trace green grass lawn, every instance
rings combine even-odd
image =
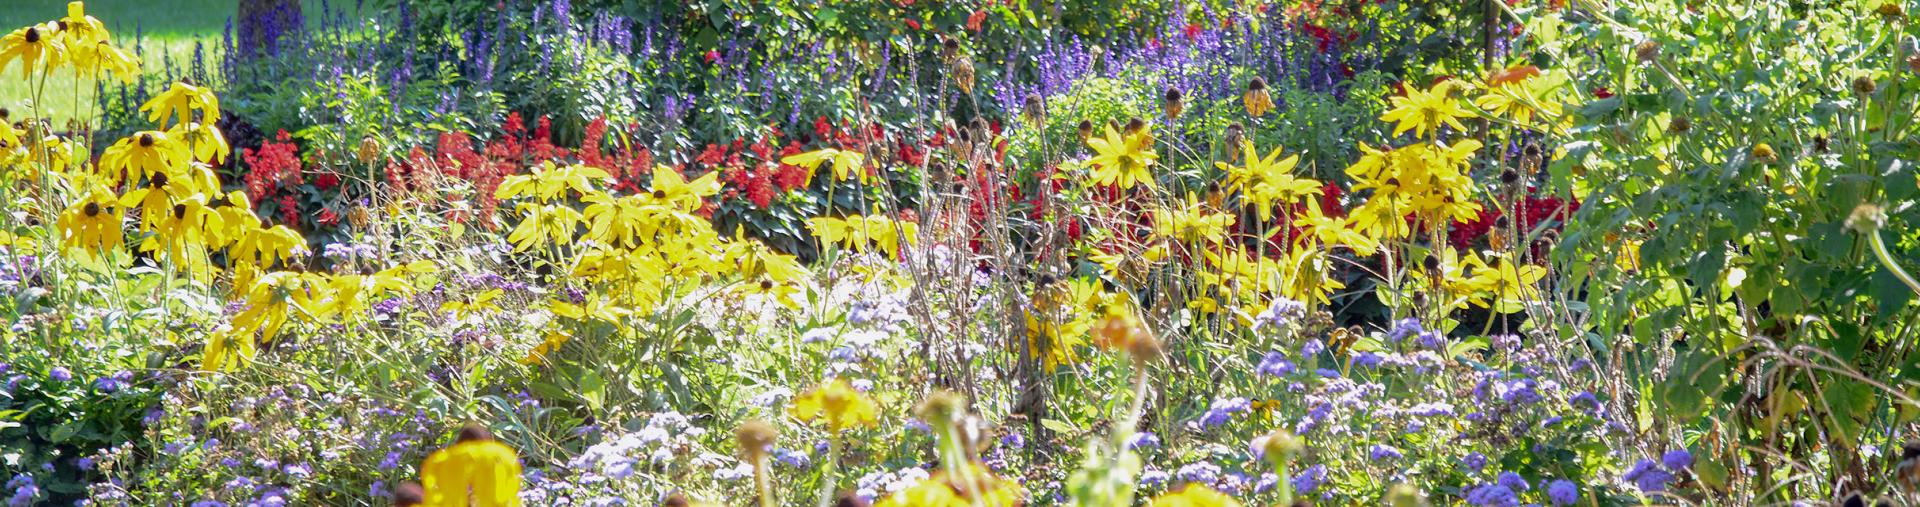
[[[87,13],[101,20],[113,34],[116,42],[129,49],[138,46],[143,54],[143,71],[149,74],[164,72],[164,58],[171,57],[177,72],[184,73],[191,60],[196,42],[203,44],[210,68],[216,64],[226,24],[237,12],[237,0],[91,0],[86,3]],[[91,82],[77,84],[71,72],[59,71],[46,84],[41,109],[58,124],[79,116],[92,117]],[[0,9],[0,32],[8,32],[30,24],[57,19],[65,15],[67,0],[0,0],[7,5]],[[35,86],[22,79],[18,62],[0,70],[0,105],[22,112],[30,111]],[[320,0],[303,0],[311,21],[320,10]],[[352,2],[342,0],[334,2],[336,6]]]

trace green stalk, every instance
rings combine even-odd
[[[836,473],[843,445],[839,438],[830,438],[827,457],[824,467],[818,502],[818,507],[830,507],[834,500],[833,495],[837,481]]]
[[[1920,294],[1920,282],[1916,282],[1915,278],[1897,264],[1885,244],[1878,230],[1874,230],[1867,235],[1874,253],[1883,266],[1891,273],[1917,294]]]

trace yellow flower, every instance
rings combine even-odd
[[[857,151],[826,148],[819,150],[787,156],[781,159],[781,163],[798,166],[808,170],[806,179],[810,181],[821,163],[831,160],[836,180],[840,182],[857,176],[861,184],[868,184],[871,178],[864,167],[864,154]]]
[[[1426,137],[1429,131],[1437,132],[1442,125],[1450,126],[1457,131],[1465,131],[1466,127],[1458,119],[1471,116],[1451,95],[1454,85],[1450,82],[1443,82],[1427,90],[1408,89],[1406,95],[1391,97],[1392,109],[1382,115],[1381,119],[1398,123],[1393,133],[1396,137],[1408,130],[1414,130],[1417,137]]]
[[[911,222],[897,221],[881,215],[853,216],[842,219],[827,217],[817,217],[808,220],[809,227],[823,243],[840,243],[847,247],[860,251],[878,250],[897,260],[902,245],[917,245],[918,225]]]
[[[941,470],[913,486],[877,501],[874,507],[1012,507],[1026,504],[1026,493],[1016,481],[998,477],[978,462],[969,461],[961,465],[965,471]]]
[[[175,200],[173,205],[165,210],[153,226],[157,236],[150,237],[140,245],[143,251],[157,251],[164,246],[169,257],[177,261],[194,258],[210,244],[216,231],[222,227],[223,219],[207,205],[205,197],[198,194]]]
[[[1546,275],[1545,267],[1531,264],[1521,264],[1509,259],[1508,253],[1491,256],[1488,262],[1489,269],[1480,270],[1474,274],[1482,279],[1481,283],[1486,285],[1494,303],[1490,308],[1495,312],[1506,314],[1518,312],[1524,309],[1528,291]]]
[[[579,304],[558,300],[548,300],[548,308],[553,314],[571,319],[578,322],[598,321],[618,326],[624,324],[624,318],[632,314],[632,310],[619,304],[600,292],[595,291],[588,294],[585,301]]]
[[[1294,203],[1307,195],[1318,195],[1322,193],[1319,182],[1304,178],[1296,178],[1292,173],[1299,160],[1297,154],[1280,160],[1281,149],[1277,147],[1264,158],[1260,157],[1257,150],[1251,141],[1242,141],[1245,165],[1238,167],[1216,161],[1216,166],[1228,174],[1229,188],[1238,191],[1255,209],[1262,222],[1271,221],[1272,209],[1276,203],[1284,205]]]
[[[583,220],[581,214],[570,206],[563,204],[544,204],[522,203],[519,209],[524,216],[516,227],[509,233],[507,240],[515,245],[515,252],[521,252],[550,243],[560,245],[572,244],[575,230]]]
[[[409,281],[426,274],[438,271],[438,266],[427,260],[417,260],[410,263],[392,267],[366,275],[350,274],[331,277],[328,286],[330,298],[316,310],[318,316],[328,319],[345,319],[357,315],[368,307],[365,302],[389,294],[410,294],[415,290]]]
[[[1559,118],[1563,107],[1554,95],[1566,82],[1566,76],[1559,72],[1541,73],[1538,68],[1531,66],[1520,66],[1496,73],[1486,80],[1487,92],[1474,100],[1476,106],[1525,126],[1529,126],[1537,119]]]
[[[425,491],[425,505],[437,507],[517,507],[522,505],[518,495],[521,485],[521,465],[516,452],[511,448],[487,436],[471,437],[468,430],[463,430],[461,440],[453,445],[433,453],[423,463],[420,469],[422,484]]]
[[[176,82],[166,91],[154,97],[140,107],[140,111],[148,113],[148,121],[155,122],[164,128],[173,117],[177,116],[180,122],[195,122],[191,112],[198,110],[202,113],[199,122],[211,124],[220,118],[218,99],[210,88]]]
[[[1213,212],[1198,202],[1194,195],[1189,194],[1184,205],[1174,209],[1164,207],[1153,210],[1151,214],[1155,236],[1190,244],[1206,243],[1211,244],[1219,244],[1225,241],[1227,228],[1235,222],[1234,216],[1223,213]]]
[[[1274,108],[1271,94],[1262,78],[1256,77],[1249,85],[1247,91],[1243,96],[1243,103],[1249,115],[1253,117],[1260,117]]]
[[[216,164],[224,162],[230,154],[231,148],[221,131],[213,123],[191,122],[181,122],[174,125],[168,132],[169,137],[190,148],[193,160]]]
[[[68,207],[60,216],[58,225],[63,239],[62,244],[68,248],[77,248],[92,254],[103,254],[120,248],[124,244],[122,216],[117,197],[103,187],[96,187],[83,199]]]
[[[719,171],[711,171],[689,183],[679,172],[661,164],[653,169],[652,192],[648,195],[657,203],[670,205],[684,211],[693,211],[701,207],[702,199],[716,194],[722,189],[718,179]]]
[[[171,168],[185,166],[191,155],[188,146],[162,132],[144,131],[120,140],[107,148],[100,157],[100,169],[115,182],[129,182],[167,172]]]
[[[594,187],[594,181],[611,179],[611,175],[603,170],[583,165],[574,165],[558,168],[550,161],[545,161],[539,166],[533,168],[531,173],[509,176],[496,188],[494,195],[496,199],[504,200],[516,197],[531,195],[541,202],[547,202],[560,197],[564,191],[571,189],[583,196],[600,192]]]
[[[1431,272],[1424,261],[1413,265],[1408,274],[1422,291],[1442,297],[1438,299],[1430,299],[1449,311],[1462,309],[1470,302],[1485,307],[1485,301],[1479,296],[1490,291],[1490,278],[1472,275],[1487,271],[1487,266],[1476,253],[1469,251],[1463,256],[1455,249],[1443,246],[1438,254],[1433,254]]]
[[[544,362],[547,356],[559,350],[570,339],[568,335],[553,329],[548,329],[542,342],[537,345],[521,360],[522,364],[532,365]]]
[[[1122,189],[1130,189],[1138,182],[1155,189],[1156,184],[1149,170],[1157,161],[1158,155],[1152,146],[1151,125],[1143,125],[1137,131],[1124,135],[1109,125],[1103,137],[1088,138],[1088,144],[1097,154],[1087,162],[1093,166],[1092,178],[1095,183],[1101,185],[1116,185]]]
[[[836,378],[794,399],[789,413],[797,419],[808,422],[823,421],[831,431],[838,432],[857,427],[871,427],[877,422],[879,407],[874,401],[854,388],[845,380]]]
[[[1046,370],[1051,371],[1062,365],[1075,364],[1081,361],[1077,348],[1087,344],[1084,335],[1091,324],[1082,319],[1068,319],[1063,322],[1044,315],[1037,311],[1025,311],[1027,345],[1032,353],[1039,356]]]
[[[58,26],[51,23],[26,26],[0,38],[0,70],[16,59],[22,62],[22,73],[23,79],[29,78],[43,60],[47,66],[51,67],[61,62],[65,51],[64,45],[55,37],[59,30]]]
[[[1241,503],[1224,494],[1202,485],[1196,484],[1190,484],[1179,491],[1165,494],[1155,498],[1149,503],[1149,507],[1239,507]]]
[[[1372,255],[1378,250],[1378,242],[1355,229],[1352,218],[1329,217],[1322,212],[1318,203],[1310,200],[1305,211],[1295,217],[1297,226],[1301,228],[1300,242],[1304,243],[1313,242],[1328,246],[1345,246],[1353,250],[1355,254],[1363,257]]]

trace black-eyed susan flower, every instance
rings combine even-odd
[[[1092,170],[1092,180],[1100,185],[1115,185],[1122,189],[1130,189],[1137,183],[1142,183],[1151,188],[1155,187],[1155,180],[1149,169],[1158,161],[1158,154],[1153,147],[1153,138],[1150,126],[1143,123],[1138,129],[1130,129],[1124,134],[1109,125],[1103,136],[1088,138],[1087,143],[1095,152],[1095,156],[1088,160]]]
[[[495,198],[503,200],[518,197],[532,197],[541,202],[547,202],[560,198],[569,188],[580,195],[599,193],[595,183],[612,179],[611,175],[604,170],[584,165],[573,165],[558,167],[550,161],[544,161],[541,165],[534,167],[530,173],[507,177],[495,190]]]
[[[455,444],[431,454],[421,465],[421,482],[425,495],[425,506],[517,507],[522,505],[518,495],[521,484],[521,466],[517,454],[513,449],[494,439],[489,431],[477,425],[469,425],[461,430]]]
[[[823,243],[837,243],[857,251],[877,251],[897,259],[903,245],[913,245],[918,243],[918,225],[911,222],[894,220],[882,215],[852,216],[843,219],[828,217],[817,217],[808,220],[808,226]]]
[[[868,184],[871,178],[864,169],[865,155],[860,151],[826,148],[824,149],[787,156],[781,159],[781,163],[801,167],[809,170],[806,179],[810,180],[817,169],[824,162],[831,161],[836,182],[858,177],[861,184]]]
[[[1188,244],[1219,244],[1226,239],[1227,229],[1236,222],[1232,215],[1211,210],[1201,204],[1191,192],[1187,197],[1185,203],[1169,207],[1161,207],[1151,211],[1154,236]]]
[[[49,67],[59,64],[63,58],[65,47],[56,37],[59,31],[57,25],[48,23],[32,25],[18,29],[0,38],[0,68],[4,68],[17,59],[21,62],[22,76],[29,77],[41,64]]]
[[[855,389],[846,380],[835,378],[794,399],[790,414],[801,421],[820,422],[834,432],[860,427],[869,427],[877,422],[879,407],[872,399]]]
[[[1437,132],[1441,126],[1449,126],[1460,132],[1467,129],[1459,120],[1471,116],[1452,95],[1455,84],[1447,81],[1426,90],[1408,89],[1405,95],[1390,98],[1393,108],[1380,116],[1383,121],[1397,122],[1393,134],[1397,136],[1412,129],[1417,137],[1427,138],[1429,132]]]
[[[1248,86],[1246,92],[1242,98],[1243,104],[1248,114],[1253,117],[1260,117],[1275,107],[1266,82],[1261,77],[1255,77]]]
[[[711,171],[689,182],[679,171],[663,165],[654,167],[650,193],[646,194],[656,203],[673,206],[683,211],[692,211],[701,207],[704,198],[718,194],[722,187],[718,180],[719,171]],[[859,162],[853,162],[850,166],[858,166]],[[836,173],[840,172],[837,163]]]
[[[582,215],[571,206],[563,204],[546,204],[522,203],[519,207],[522,218],[518,225],[509,233],[507,240],[515,246],[515,253],[550,244],[567,245],[573,242],[575,232],[582,221]]]
[[[115,195],[104,187],[96,187],[88,193],[86,197],[72,204],[59,216],[58,225],[63,239],[62,244],[68,248],[79,249],[92,254],[101,254],[121,248],[125,244],[121,208]]]
[[[193,160],[207,163],[216,164],[224,162],[231,153],[231,148],[220,129],[212,123],[194,122],[178,122],[167,132],[170,138],[188,147]]]
[[[1293,171],[1299,162],[1298,154],[1281,160],[1282,151],[1278,146],[1265,157],[1261,157],[1251,141],[1242,141],[1244,166],[1233,166],[1223,162],[1217,162],[1216,166],[1228,174],[1228,188],[1239,191],[1248,204],[1253,205],[1257,214],[1263,222],[1271,220],[1274,206],[1292,204],[1309,195],[1318,195],[1322,193],[1320,183],[1315,180],[1295,177]]]
[[[152,230],[157,234],[149,237],[141,244],[142,251],[160,251],[163,247],[169,258],[179,261],[198,258],[212,242],[217,230],[221,229],[222,219],[208,204],[205,197],[197,194],[174,200],[173,204],[163,210],[161,215],[153,224]]]
[[[175,82],[168,90],[157,95],[141,106],[140,111],[148,113],[148,121],[156,122],[163,128],[167,127],[170,120],[176,117],[181,122],[195,122],[192,112],[199,111],[202,115],[198,122],[211,123],[220,118],[218,98],[211,89],[181,82]]]
[[[151,178],[172,168],[185,166],[191,157],[191,152],[187,146],[162,131],[143,131],[119,140],[105,149],[100,158],[100,169],[118,182],[136,181],[142,178]]]

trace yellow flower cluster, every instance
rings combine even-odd
[[[779,254],[737,232],[732,240],[719,235],[710,221],[698,214],[704,199],[720,192],[717,171],[690,181],[672,167],[656,166],[648,190],[630,195],[615,194],[604,183],[612,177],[602,169],[581,165],[561,167],[549,163],[503,181],[494,194],[499,200],[516,202],[521,220],[505,238],[520,252],[539,251],[552,254],[553,263],[578,280],[585,280],[591,289],[581,302],[559,297],[545,303],[551,313],[581,325],[597,322],[625,328],[628,316],[646,313],[704,283],[715,280],[738,280],[739,294],[797,309],[806,283],[806,272],[792,255]],[[572,334],[554,330],[524,359],[528,363],[539,362],[566,343]],[[453,309],[468,309],[468,302],[455,302]]]
[[[69,2],[67,15],[59,19],[20,28],[0,38],[0,68],[4,68],[16,60],[21,62],[22,77],[28,79],[36,72],[49,72],[55,68],[68,67],[81,76],[97,78],[102,71],[111,72],[127,82],[135,79],[139,73],[139,61],[134,55],[112,43],[110,33],[101,21],[85,13],[84,2]]]

